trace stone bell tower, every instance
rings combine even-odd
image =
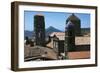
[[[70,21],[66,24],[65,33],[65,50],[68,51],[74,51],[75,49],[75,25]]]
[[[76,16],[74,15],[76,14],[71,14],[73,15],[70,15],[66,21],[65,34],[65,47],[64,45],[65,49],[66,52],[70,51],[74,51],[75,49],[75,36],[80,36],[81,34],[81,27],[80,23],[81,23],[80,19]]]
[[[45,20],[43,15],[39,14],[38,14],[34,16],[34,26],[35,40],[35,45],[44,46],[45,46]]]
[[[81,22],[79,18],[73,13],[72,12],[72,16],[71,14],[66,21],[66,25],[70,20],[75,26],[75,36],[80,36],[81,34]]]

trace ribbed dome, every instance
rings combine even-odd
[[[74,26],[74,25],[70,20],[67,24],[67,26],[70,26],[68,27],[73,26]]]
[[[69,16],[67,20],[68,21],[74,21],[72,20],[77,21],[75,20],[80,21],[80,19],[76,16],[75,15],[73,12],[72,15]]]
[[[68,22],[65,28],[66,30],[71,28],[75,26],[71,21],[68,21]]]

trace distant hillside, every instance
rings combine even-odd
[[[83,34],[90,33],[90,28],[81,28],[81,33]]]
[[[33,31],[31,31],[25,30],[24,33],[24,37],[29,37],[30,39],[33,35]]]
[[[62,31],[58,29],[51,26],[47,28],[46,31],[46,36],[47,36],[53,32],[62,32]]]
[[[51,26],[47,28],[45,32],[46,34],[45,35],[47,36],[53,32],[62,32],[62,31]],[[24,33],[24,37],[26,37],[26,36],[30,38],[34,36],[34,35],[33,31],[31,31],[25,30]]]
[[[47,28],[46,31],[46,36],[47,36],[53,32],[62,32],[62,31],[51,26]],[[32,38],[34,35],[33,31],[31,31],[25,30],[24,33],[24,37],[29,36],[27,37]],[[90,33],[90,28],[81,28],[81,33],[83,34]]]

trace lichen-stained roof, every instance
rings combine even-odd
[[[76,36],[75,39],[75,44],[77,45],[81,45],[90,44],[90,36]],[[54,32],[49,36],[53,37],[54,35],[58,36],[56,37],[60,39],[58,40],[65,40],[65,33],[63,32]]]
[[[53,34],[52,32],[50,36],[53,37],[55,34],[58,39],[59,37],[59,40],[64,40],[65,38],[65,32],[53,32]]]
[[[37,56],[45,57],[51,59],[57,59],[57,54],[51,49],[46,47],[38,46],[30,47],[25,45],[24,48],[25,46],[25,51],[23,52],[25,52],[24,56],[26,57],[24,58],[33,57],[39,57]]]
[[[65,32],[54,32],[49,35],[52,37],[55,35],[58,36],[65,36]]]
[[[86,36],[82,36],[84,37],[75,37],[75,44],[78,45],[83,45],[90,44],[90,37]]]

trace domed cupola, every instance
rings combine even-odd
[[[67,33],[64,33],[68,36],[73,36],[74,35],[75,37],[75,25],[70,21],[69,21],[66,26],[65,28],[65,32]]]
[[[69,28],[67,27],[71,28],[73,25],[75,28],[75,35],[78,36],[81,34],[81,27],[80,23],[81,23],[79,18],[74,14],[73,14],[71,15],[70,15],[66,21],[66,28]],[[71,23],[72,24],[69,24],[69,20]]]
[[[71,21],[80,21],[80,20],[73,12],[72,15],[69,16],[66,22]]]

